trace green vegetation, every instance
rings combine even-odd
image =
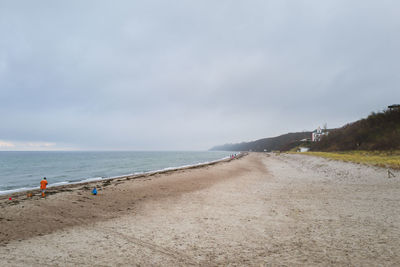
[[[307,155],[318,156],[330,159],[339,160],[347,162],[351,162],[364,164],[377,166],[382,167],[386,167],[396,169],[400,169],[400,150],[395,151],[362,151],[328,152],[308,152],[300,153]]]

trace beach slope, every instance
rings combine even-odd
[[[388,180],[385,169],[301,155],[253,153],[239,159],[193,169],[181,170],[134,179],[115,179],[106,184],[99,184],[99,196],[90,195],[90,184],[63,190],[44,199],[37,198],[22,200],[11,205],[6,199],[1,199],[0,240],[0,266],[95,265],[103,266],[128,265],[184,266],[197,265],[207,266],[228,265],[236,266],[289,265],[372,265],[387,266],[400,265],[400,215],[398,206],[400,195],[400,172],[395,172],[396,177]]]

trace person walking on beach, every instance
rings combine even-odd
[[[41,181],[40,184],[40,188],[42,192],[42,197],[45,197],[45,193],[48,182],[47,181],[45,176]]]

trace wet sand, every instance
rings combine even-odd
[[[28,199],[21,194],[14,204],[4,198],[0,199],[0,266],[72,266],[76,265],[121,266],[180,266],[197,265],[206,266],[229,265],[233,266],[302,265],[310,266],[345,265],[391,266],[400,265],[400,172],[395,172],[396,178],[387,179],[386,169],[335,161],[302,155],[252,153],[242,158],[199,168],[181,170],[133,179],[122,178],[99,184],[99,196],[89,195],[92,184],[58,188],[58,192],[43,199],[36,197]]]

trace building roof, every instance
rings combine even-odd
[[[400,108],[400,105],[399,104],[396,104],[388,106],[389,109]]]

